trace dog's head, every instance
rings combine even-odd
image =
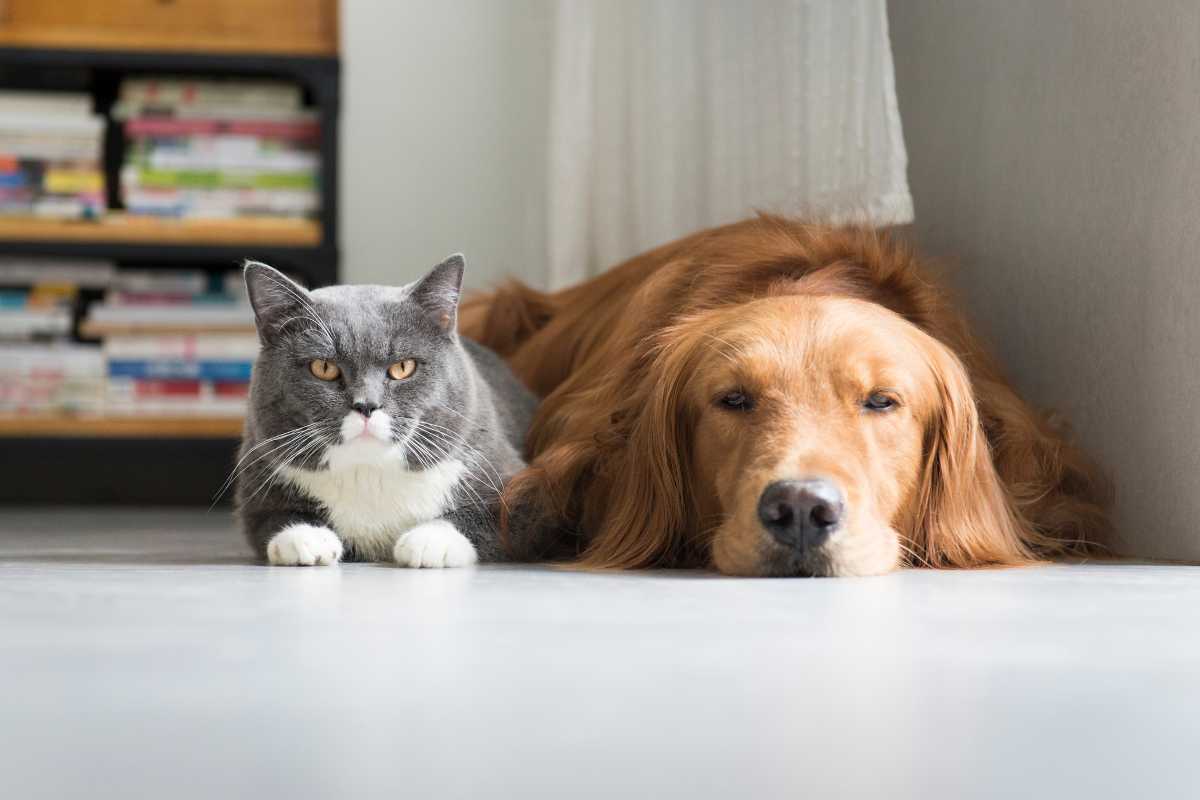
[[[701,519],[711,521],[711,561],[723,572],[751,575],[861,575],[885,572],[904,562],[969,563],[1022,560],[1029,555],[1022,544],[1021,525],[996,475],[965,370],[953,353],[915,326],[875,304],[843,298],[799,296],[756,301],[718,321],[681,394],[693,424],[687,468]]]
[[[705,560],[723,572],[744,575],[861,575],[883,573],[905,563],[961,566],[1021,562],[1033,557],[1025,542],[1032,536],[996,476],[965,368],[946,347],[903,318],[875,304],[840,296],[777,296],[693,314],[659,333],[630,363],[621,398],[597,389],[594,408],[618,409],[607,429],[591,430],[547,452],[539,475],[553,486],[562,475],[578,497],[566,498],[583,529],[594,532],[583,555],[585,565],[623,567]],[[582,416],[590,399],[577,393],[572,398]]]

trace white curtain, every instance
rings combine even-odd
[[[697,229],[744,218],[759,209],[838,221],[863,220],[882,225],[912,221],[912,204],[906,181],[906,157],[896,99],[884,0],[559,0],[557,10],[550,139],[548,253],[552,286],[568,285],[637,253]]]

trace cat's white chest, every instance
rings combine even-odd
[[[353,545],[362,552],[389,551],[399,534],[421,523],[436,519],[449,509],[453,493],[466,467],[461,461],[448,459],[427,470],[409,470],[400,462],[352,465],[318,471],[295,468],[286,469],[284,475],[289,482],[325,508],[331,525],[342,540]]]

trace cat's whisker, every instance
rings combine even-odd
[[[315,437],[298,445],[282,457],[275,468],[267,478],[250,497],[251,500],[267,487],[273,484],[286,468],[292,465],[296,460],[321,447],[327,446],[336,439],[335,434],[320,438]]]
[[[499,480],[499,473],[485,456],[462,437],[460,433],[424,420],[416,420],[409,418],[404,419],[414,423],[415,427],[424,431],[425,435],[435,440],[439,438],[454,444],[458,448],[477,455],[484,460]]]
[[[459,455],[471,459],[473,466],[484,471],[483,475],[477,477],[483,478],[483,482],[495,493],[500,494],[503,477],[487,457],[480,451],[462,439],[453,439],[437,430],[440,426],[421,420],[416,422],[415,430],[421,432],[429,444],[436,444],[440,442],[444,449],[441,458],[449,456],[451,452],[456,450]],[[491,474],[487,474],[486,470],[490,470]],[[449,444],[455,445],[452,449]]]
[[[485,461],[487,465],[495,476],[497,481],[502,483],[503,479],[499,472],[481,452],[467,444],[464,439],[462,446],[469,449]],[[448,406],[439,404],[437,407],[455,415],[470,423],[473,422],[460,412]],[[450,431],[448,429],[425,420],[415,420],[416,424],[420,426],[424,426],[442,431]],[[493,486],[493,491],[499,491],[499,487]]]
[[[332,440],[335,435],[326,434],[322,436],[320,430],[306,432],[304,436],[294,440],[290,440],[283,447],[273,449],[272,453],[283,451],[278,456],[262,467],[262,473],[269,473],[268,477],[262,482],[254,494],[250,495],[251,499],[266,486],[271,484],[278,476],[284,467],[288,466],[299,456],[310,448]]]
[[[481,480],[482,476],[476,472],[472,472],[459,484],[459,488],[468,493],[475,504],[482,508],[487,508],[488,504],[481,494],[470,482],[472,479],[476,479],[485,484],[502,504],[503,502],[499,488],[487,480]],[[416,437],[419,441],[424,432],[417,430]],[[430,444],[426,439],[423,446]],[[469,453],[464,453],[460,452],[460,455],[469,455]],[[476,464],[468,464],[468,466],[479,466]],[[445,458],[444,454],[440,457]]]
[[[233,484],[238,476],[240,474],[267,455],[284,446],[293,439],[303,436],[306,431],[325,425],[325,421],[317,421],[276,435],[263,440],[246,450],[217,491],[210,506],[210,511]],[[284,443],[259,455],[247,464],[247,460],[258,450],[267,445],[277,442],[282,439],[287,439]]]
[[[255,464],[272,455],[286,449],[303,441],[306,437],[320,433],[320,429],[316,428],[300,432],[284,441],[267,451],[258,455],[255,459],[244,467],[243,471],[247,470]]]

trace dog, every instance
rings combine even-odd
[[[711,567],[723,573],[752,576],[841,576],[881,574],[903,566],[962,568],[1020,564],[1090,552],[1108,536],[1109,485],[1063,429],[1018,397],[907,243],[877,229],[810,224],[769,214],[708,230],[644,253],[581,285],[548,294],[513,281],[466,302],[460,330],[500,353],[529,387],[544,398],[527,442],[529,466],[505,488],[507,542],[513,557],[567,559],[590,568]]]

